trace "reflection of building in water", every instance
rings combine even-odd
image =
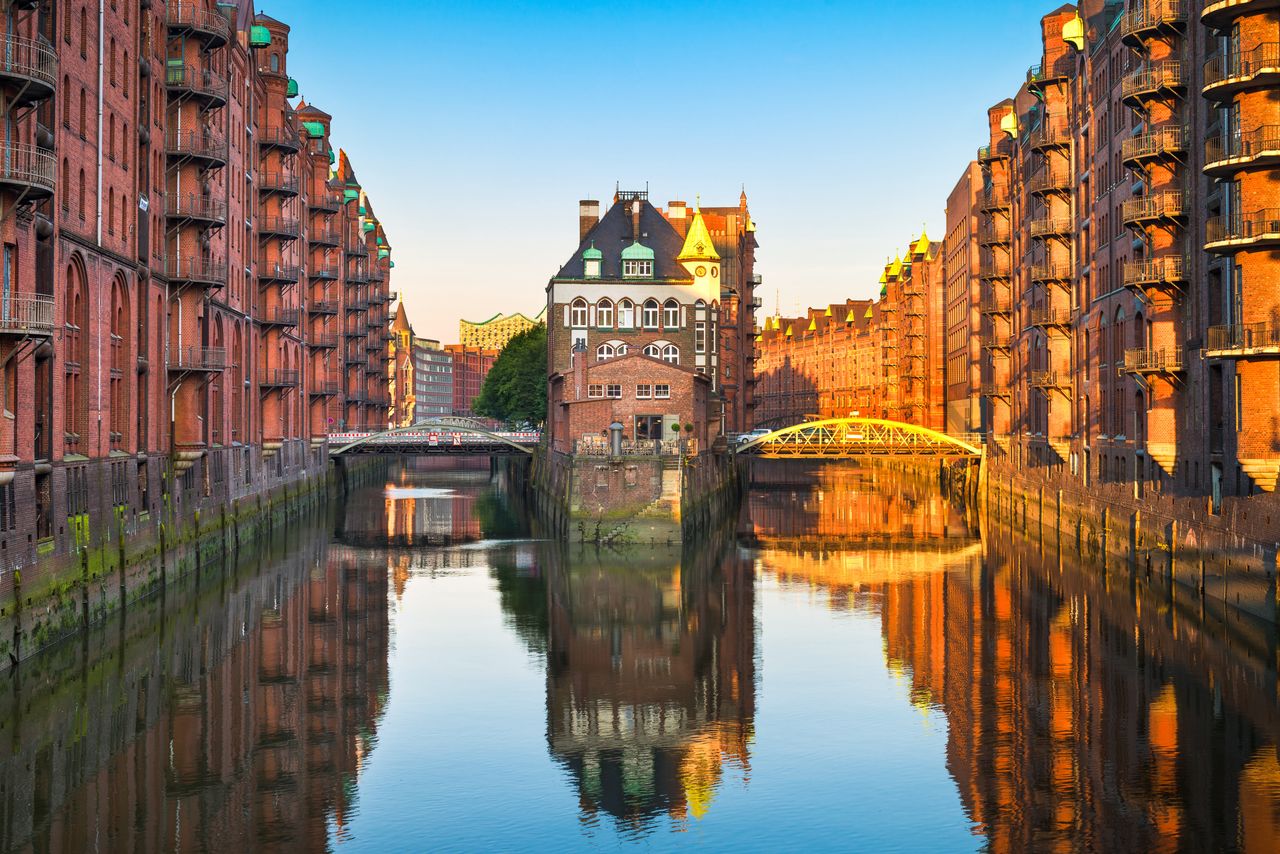
[[[568,767],[578,783],[582,810],[589,815],[601,810],[639,831],[662,813],[679,822],[705,814],[728,765],[746,779],[754,708],[754,595],[751,563],[713,549],[702,549],[703,558],[686,564],[676,552],[649,552],[635,560],[606,556],[551,556],[548,578],[549,626],[548,727],[551,754]]]
[[[935,467],[906,472],[883,465],[845,462],[806,463],[795,461],[753,460],[748,512],[757,538],[798,537],[830,543],[834,539],[865,540],[869,539],[969,537],[969,532],[962,514],[942,496]]]
[[[42,851],[185,851],[324,850],[331,827],[341,830],[354,806],[355,787],[388,697],[387,575],[384,567],[345,550],[332,550],[325,562],[316,531],[306,529],[286,544],[295,554],[271,570],[247,565],[248,580],[223,586],[220,566],[201,570],[208,593],[153,600],[130,609],[120,640],[56,650],[59,656],[86,657],[24,697],[7,687],[0,709],[10,747],[0,759],[0,849],[29,848]]]
[[[1030,551],[1010,558],[993,550],[986,562],[970,550],[932,556],[932,566],[904,567],[903,549],[871,544],[818,554],[765,548],[761,563],[794,581],[804,579],[828,589],[832,603],[879,615],[888,667],[908,681],[911,702],[943,710],[948,720],[948,765],[969,815],[994,852],[1037,850],[1280,850],[1280,767],[1277,757],[1280,711],[1276,706],[1275,629],[1231,636],[1171,607],[1167,594],[1130,581],[1127,569],[1069,566]]]

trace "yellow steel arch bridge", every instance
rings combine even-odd
[[[781,428],[737,446],[736,453],[771,458],[850,458],[880,456],[919,456],[982,459],[983,449],[966,438],[956,437],[924,427],[890,420],[856,417],[812,421]]]

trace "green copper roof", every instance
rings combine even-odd
[[[259,25],[253,25],[250,30],[249,43],[251,47],[256,48],[269,46],[271,43],[271,34],[267,27]]]
[[[622,251],[621,256],[622,260],[652,260],[656,257],[653,249],[643,245],[637,241],[633,243]]]
[[[390,253],[390,249],[379,249],[378,252],[378,259],[385,259],[389,257]]]
[[[344,190],[344,203],[358,199],[360,194],[358,189],[348,188]]]
[[[602,253],[594,245],[594,241],[592,241],[590,247],[583,252],[583,260],[602,260]]]
[[[379,235],[376,239],[376,245],[381,246],[384,244],[384,238],[380,236]]]
[[[286,94],[289,98],[297,97],[299,93],[299,86],[297,80],[290,77],[288,80]]]
[[[367,214],[366,205],[358,205],[358,213],[360,216],[364,216]]]
[[[883,299],[887,297],[887,286],[882,286],[880,290],[880,298]]]
[[[329,159],[331,165],[336,162],[336,154],[334,150],[330,148],[328,153]]]
[[[324,123],[317,121],[304,121],[302,124],[305,131],[311,138],[322,138],[325,132]]]
[[[364,233],[368,233],[374,231],[376,227],[376,222],[371,220],[363,222],[362,228]]]
[[[394,268],[395,267],[395,263],[393,260],[389,262],[389,266],[390,268]]]

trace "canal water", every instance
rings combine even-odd
[[[758,462],[737,529],[682,550],[573,551],[534,536],[525,509],[487,465],[431,460],[395,465],[382,482],[334,500],[327,512],[281,531],[259,552],[218,561],[104,626],[0,675],[0,851],[564,851],[568,850],[1155,851],[1280,851],[1280,720],[1275,629],[1205,608],[1193,594],[1121,565],[1082,564],[1055,542],[1010,539],[975,526],[940,498],[931,476],[851,465]]]

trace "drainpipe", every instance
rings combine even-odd
[[[104,80],[104,0],[99,0],[98,5],[97,122],[96,149],[97,198],[96,203],[96,246],[102,247],[102,182],[103,170],[102,147],[104,100],[103,84]],[[97,439],[100,446],[102,427],[102,348],[100,340],[97,347],[96,393],[97,401]],[[101,285],[102,261],[100,257],[95,266],[96,292],[101,295]]]

